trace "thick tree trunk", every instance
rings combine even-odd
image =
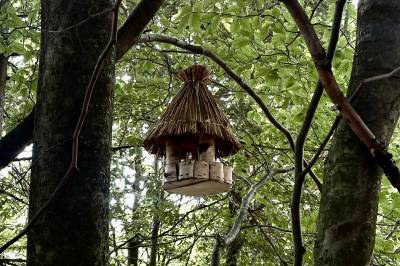
[[[314,259],[315,265],[369,265],[374,245],[376,217],[380,184],[380,171],[374,163],[368,151],[343,121],[335,134],[325,169],[325,177],[321,201],[318,225],[318,234],[314,251]],[[400,65],[400,37],[397,33],[400,29],[400,2],[396,0],[360,0],[358,14],[357,43],[349,92],[349,96],[362,80],[368,77],[389,72]],[[353,105],[359,114],[376,136],[387,143],[390,139],[399,116],[400,106],[400,82],[397,78],[370,83],[363,86]]]
[[[62,30],[87,18],[91,14],[111,8],[112,4],[110,0],[91,1],[87,0],[74,1],[62,0],[42,0],[41,5],[41,16],[42,26],[39,85],[35,115],[34,146],[29,208],[29,217],[32,217],[47,200],[70,164],[72,135],[80,112],[84,93],[97,59],[107,43],[110,34],[111,22],[111,13],[96,17],[69,30]],[[59,265],[108,265],[108,221],[110,149],[112,118],[112,93],[114,74],[114,53],[106,59],[95,88],[87,117],[79,139],[78,171],[73,174],[50,206],[28,233],[28,265],[34,266]]]

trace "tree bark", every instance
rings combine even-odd
[[[4,106],[5,90],[7,78],[7,67],[8,59],[4,54],[0,54],[0,137],[2,134],[1,135],[2,130],[4,121]],[[1,9],[1,4],[0,7]],[[1,29],[0,32],[1,34]]]
[[[139,205],[140,198],[142,190],[140,188],[140,183],[143,179],[143,165],[142,167],[143,156],[141,148],[139,148],[136,154],[135,161],[135,179],[132,185],[132,189],[134,194],[134,200],[132,208],[132,224],[134,224],[136,220],[139,216],[137,212]],[[128,265],[138,266],[139,247],[140,241],[137,234],[128,244]]]
[[[325,177],[321,199],[318,226],[318,234],[314,250],[314,265],[369,265],[374,245],[377,207],[381,176],[380,172],[367,149],[354,134],[346,123],[342,121],[334,137],[325,168]],[[348,94],[351,95],[363,79],[388,72],[399,66],[400,50],[400,37],[397,33],[400,29],[400,3],[395,0],[361,0],[359,4],[357,30],[357,43],[351,80]],[[364,121],[377,137],[388,143],[398,120],[400,111],[400,82],[395,79],[388,79],[365,84],[355,100],[353,106]]]
[[[151,235],[151,246],[149,266],[156,266],[157,264],[158,244],[158,236],[160,225],[161,225],[160,220],[158,214],[155,214],[153,218],[153,223]]]
[[[233,240],[231,244],[227,246],[226,255],[225,265],[228,266],[237,266],[238,264],[238,260],[240,253],[240,251],[244,243],[244,240],[242,236],[241,237],[239,232],[239,235]]]
[[[138,266],[139,248],[140,241],[139,241],[137,237],[135,237],[135,238],[128,242],[128,261],[127,265],[130,266]]]
[[[156,211],[154,214],[153,218],[153,222],[151,234],[151,246],[150,257],[149,266],[156,266],[157,264],[157,257],[159,248],[158,246],[159,236],[159,232],[161,224],[161,221],[159,215],[159,211],[160,201],[164,201],[164,192],[161,187],[161,183],[159,179],[159,171],[158,164],[159,160],[156,156],[154,163],[154,182],[158,188],[160,192],[158,199],[153,203],[156,207]]]
[[[8,59],[6,55],[4,54],[0,54],[0,138],[2,134],[3,125],[4,121],[4,106],[5,94],[5,90],[7,79],[7,69]],[[5,39],[3,34],[7,32],[7,29],[1,28],[0,29],[0,37],[4,39]],[[6,0],[2,1],[0,1],[0,9],[6,4]]]
[[[39,81],[35,118],[33,161],[29,205],[30,219],[47,200],[71,162],[71,144],[73,132],[81,109],[84,93],[99,55],[105,47],[110,36],[112,17],[110,12],[68,30],[62,30],[88,17],[89,13],[99,12],[112,7],[112,2],[108,0],[91,1],[43,0],[41,6],[42,33],[41,37]],[[105,61],[95,87],[85,123],[80,136],[78,160],[79,169],[74,173],[47,210],[38,220],[28,233],[28,244],[27,265],[33,266],[60,265],[108,265],[108,219],[110,160],[111,156],[112,92],[114,80],[114,52]]]

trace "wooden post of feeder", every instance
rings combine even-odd
[[[233,168],[229,166],[225,165],[223,167],[224,178],[224,182],[230,184],[232,184],[232,176]]]
[[[178,180],[189,179],[193,178],[194,170],[194,160],[190,159],[183,159],[179,164],[179,173]]]
[[[220,182],[224,182],[224,177],[223,164],[219,162],[211,162],[210,165],[210,179],[213,180]]]
[[[211,162],[215,161],[215,138],[207,135],[208,136],[201,136],[199,140],[198,151],[198,160],[201,161]]]
[[[166,155],[165,172],[164,177],[165,175],[165,181],[168,182],[174,181],[178,179],[178,167],[180,160],[179,148],[178,150],[174,141],[167,141],[166,144]]]
[[[194,178],[203,179],[209,179],[209,163],[205,161],[195,161],[194,168]]]

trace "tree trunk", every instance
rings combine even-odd
[[[143,157],[142,150],[140,147],[136,153],[137,155],[135,158],[135,179],[132,185],[132,189],[134,194],[134,200],[132,208],[132,225],[139,218],[139,214],[137,212],[139,205],[140,198],[142,190],[140,188],[140,184],[143,179],[143,165],[142,167]],[[138,266],[139,246],[140,242],[137,234],[128,244],[128,265]]]
[[[212,253],[211,255],[210,266],[219,266],[220,264],[221,250],[223,246],[220,240],[221,239],[215,238]]]
[[[156,266],[157,264],[157,258],[159,247],[158,249],[159,232],[161,224],[161,221],[159,215],[159,208],[160,202],[164,200],[164,193],[161,187],[161,183],[159,179],[159,177],[158,158],[156,156],[154,163],[154,181],[156,185],[156,186],[160,192],[159,196],[157,200],[154,204],[156,207],[156,213],[154,213],[153,220],[152,230],[151,235],[151,246],[150,257],[149,266]]]
[[[2,132],[4,120],[4,106],[5,90],[7,78],[7,67],[8,59],[4,54],[0,54],[0,137]],[[1,34],[1,29],[0,32]],[[1,5],[0,7],[1,9]]]
[[[244,241],[243,237],[240,236],[240,232],[239,235],[235,238],[231,244],[227,246],[226,261],[225,265],[228,266],[237,266],[238,264],[238,260],[240,252],[241,249],[244,243]]]
[[[376,220],[381,174],[364,145],[362,145],[343,120],[335,133],[325,169],[325,177],[321,201],[318,225],[318,234],[314,251],[314,265],[369,265],[374,245]],[[360,0],[358,12],[357,43],[349,92],[349,96],[363,79],[388,72],[399,66],[400,50],[400,37],[397,33],[400,29],[400,2],[396,0]],[[398,120],[400,108],[400,81],[395,79],[377,81],[363,86],[353,105],[362,118],[377,137],[388,143]]]
[[[160,225],[160,220],[158,214],[155,214],[153,218],[153,225],[151,235],[151,248],[149,266],[155,266],[157,265],[158,245],[158,236]]]
[[[0,54],[0,138],[2,134],[3,125],[4,121],[4,106],[5,94],[5,90],[7,79],[7,69],[8,59],[5,54]],[[4,28],[0,28],[0,38],[5,39],[4,35],[7,31],[8,30]],[[6,0],[2,1],[0,1],[0,9],[6,4]]]
[[[137,236],[134,237],[128,244],[128,263],[126,263],[130,266],[138,266],[139,248],[140,241],[139,241]]]
[[[111,8],[112,4],[110,0],[91,1],[87,0],[74,1],[62,0],[42,0],[41,8],[42,33],[41,37],[39,81],[35,119],[33,161],[29,205],[30,219],[47,200],[70,164],[72,135],[80,112],[84,93],[97,60],[108,41],[111,25],[111,12],[93,18],[82,24],[76,24],[85,19],[91,14]],[[35,266],[58,265],[108,265],[108,219],[111,129],[112,123],[112,91],[114,79],[114,54],[107,57],[97,82],[84,126],[79,139],[78,171],[74,172],[50,206],[28,233],[28,244],[27,265]],[[76,26],[71,29],[62,30],[72,25]]]

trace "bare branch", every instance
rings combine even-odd
[[[241,223],[246,219],[249,206],[250,203],[258,189],[260,189],[269,179],[277,174],[286,173],[294,169],[292,168],[283,168],[279,169],[272,169],[270,172],[251,187],[243,199],[239,212],[235,221],[229,232],[222,238],[224,245],[228,245],[233,242],[233,241],[237,236],[240,231]]]
[[[391,71],[391,72],[367,78],[361,81],[350,98],[349,97],[349,102],[351,102],[355,99],[363,85],[371,82],[376,81],[382,80],[394,77],[394,76],[400,72],[400,67],[398,67]]]
[[[299,176],[299,178],[303,178],[317,161],[332,136],[338,125],[341,119],[341,116],[337,116],[332,124],[331,128],[322,142],[316,153],[315,153],[309,164],[303,171]]]
[[[142,0],[136,7],[118,31],[118,42],[116,54],[116,60],[120,59],[134,44],[136,44],[140,36],[144,29],[159,9],[163,2],[163,0]]]
[[[222,247],[229,245],[233,242],[238,235],[241,229],[241,225],[243,221],[247,218],[248,209],[250,203],[258,189],[260,189],[269,179],[277,174],[282,173],[286,173],[294,169],[292,168],[281,168],[279,169],[272,169],[270,172],[251,187],[243,199],[242,203],[237,216],[234,223],[228,233],[223,236],[216,236],[214,244],[212,253],[212,257],[210,265],[213,266],[218,266],[220,259],[220,251]]]

